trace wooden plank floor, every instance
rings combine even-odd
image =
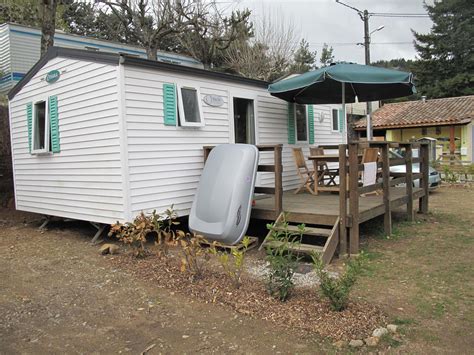
[[[305,192],[295,195],[292,190],[283,193],[283,210],[289,213],[288,220],[300,223],[312,223],[326,225],[333,225],[339,214],[339,194],[321,193],[315,196]],[[371,195],[359,198],[359,211],[360,223],[364,222],[384,213],[383,199],[381,195]],[[266,219],[270,220],[274,219],[274,196],[265,197],[257,200],[252,210],[252,218]],[[390,192],[390,199],[392,208],[407,204],[406,189],[403,187],[391,187]],[[413,192],[414,200],[423,196],[423,189],[414,187]],[[348,204],[348,215],[350,213]]]

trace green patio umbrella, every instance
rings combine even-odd
[[[302,74],[288,79],[284,79],[269,85],[268,91],[272,95],[288,101],[303,104],[324,104],[349,103],[355,102],[357,97],[359,102],[373,101],[408,96],[416,92],[411,73],[365,65],[346,63],[340,63]]]
[[[307,72],[298,76],[276,82],[269,85],[268,90],[270,94],[286,101],[302,104],[342,104],[344,117],[346,117],[345,104],[356,102],[356,96],[359,102],[373,101],[408,96],[416,92],[411,73],[377,67],[350,63],[338,63],[316,70]],[[369,116],[368,118],[368,133],[371,129]]]

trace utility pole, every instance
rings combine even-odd
[[[365,60],[365,64],[370,66],[370,37],[371,33],[381,30],[384,27],[382,26],[378,28],[372,32],[369,32],[369,21],[370,15],[368,10],[361,10],[350,5],[344,3],[339,0],[336,0],[336,3],[340,4],[353,10],[357,12],[359,16],[364,23],[364,38]],[[373,138],[372,126],[370,116],[372,109],[371,102],[366,102],[367,120],[367,139],[370,140]],[[349,130],[347,134],[350,134]]]
[[[365,60],[365,64],[370,66],[370,45],[369,22],[369,15],[368,10],[364,10],[362,16],[360,16],[364,23],[364,38]],[[371,120],[370,116],[372,111],[372,106],[370,101],[366,101],[367,133],[367,140],[371,140],[373,138],[373,134]]]

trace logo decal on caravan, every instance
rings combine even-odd
[[[48,72],[45,78],[46,82],[50,84],[54,83],[59,80],[60,76],[60,72],[57,70],[50,70],[52,71]]]

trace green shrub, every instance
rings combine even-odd
[[[239,250],[240,249],[233,248],[230,253],[230,254],[225,251],[219,251],[217,248],[219,247],[219,243],[215,242],[212,245],[210,249],[210,253],[216,256],[226,274],[231,280],[235,288],[238,289],[241,284],[241,277],[244,265],[245,257],[247,251],[250,244],[250,238],[247,236],[245,236],[242,241],[243,248]],[[232,257],[232,261],[230,260]]]
[[[200,244],[204,243],[208,244],[208,241],[203,236],[186,233],[182,231],[177,231],[177,240],[180,247],[181,255],[181,271],[190,274],[192,280],[202,278],[204,270],[204,265],[210,258],[208,249],[203,248]]]
[[[266,250],[267,254],[266,259],[269,262],[270,270],[267,277],[267,289],[270,295],[282,301],[286,301],[290,295],[294,285],[293,280],[294,272],[297,266],[299,259],[295,253],[290,249],[295,249],[300,242],[305,227],[302,225],[298,226],[299,230],[297,233],[293,233],[288,230],[288,224],[285,220],[277,226],[268,223],[267,228],[272,232],[266,245]]]
[[[312,256],[315,270],[320,280],[320,288],[322,295],[329,300],[332,308],[336,311],[342,311],[347,307],[349,299],[349,295],[352,288],[353,287],[362,268],[365,260],[365,256],[362,252],[360,257],[352,258],[348,261],[342,274],[337,278],[331,277],[325,269],[320,255],[315,252]]]
[[[458,180],[458,178],[455,172],[450,169],[450,167],[446,166],[444,166],[443,169],[444,175],[443,180],[449,183],[456,183]]]

